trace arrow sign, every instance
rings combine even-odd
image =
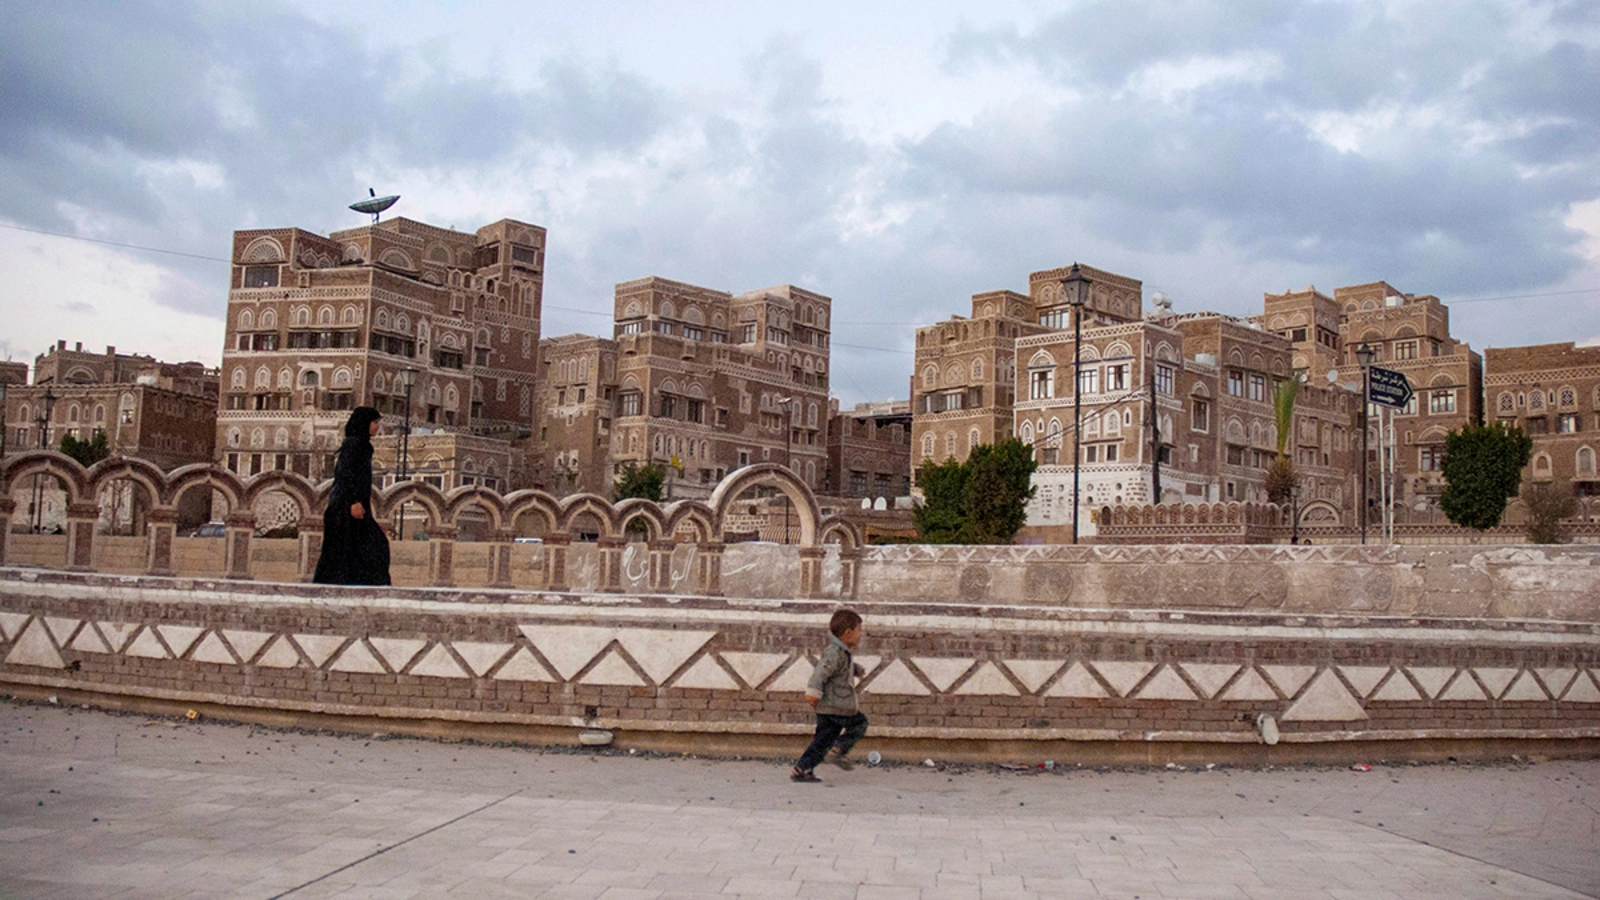
[[[1398,409],[1406,407],[1414,397],[1414,392],[1405,374],[1398,371],[1371,366],[1368,371],[1368,381],[1369,385],[1368,396],[1370,402],[1386,405]]]

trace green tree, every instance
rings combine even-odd
[[[88,467],[109,457],[110,449],[105,432],[97,429],[89,440],[80,440],[70,433],[62,435],[60,443],[60,451],[74,459],[82,465]]]
[[[652,463],[640,465],[630,461],[625,463],[614,484],[614,500],[619,501],[632,498],[642,498],[658,502],[663,499],[666,474],[665,467]]]
[[[974,448],[965,462],[946,461],[940,464],[927,461],[918,469],[918,483],[923,492],[924,502],[912,512],[920,540],[929,543],[954,543],[977,544],[1010,543],[1026,520],[1026,503],[1035,494],[1030,477],[1037,467],[1030,446],[1016,439],[1009,439],[994,445],[980,445]]]
[[[931,459],[923,462],[917,473],[917,483],[923,493],[923,502],[912,510],[912,518],[920,540],[925,543],[959,543],[966,516],[966,488],[967,472],[962,464],[951,458],[942,463],[935,463]]]
[[[1447,485],[1440,499],[1440,507],[1450,521],[1457,525],[1485,531],[1499,524],[1509,498],[1517,494],[1523,469],[1531,458],[1532,441],[1520,428],[1494,423],[1489,425],[1466,425],[1447,436],[1442,471]]]
[[[1289,378],[1275,383],[1272,397],[1276,428],[1276,456],[1268,468],[1265,477],[1265,488],[1270,502],[1282,505],[1290,500],[1292,490],[1298,479],[1292,460],[1285,451],[1292,432],[1294,407],[1300,384],[1298,378]]]

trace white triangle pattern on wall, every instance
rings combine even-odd
[[[704,650],[719,632],[577,625],[521,625],[519,630],[555,670],[518,644],[476,641],[430,642],[424,639],[375,637],[350,643],[344,635],[288,634],[155,623],[147,625],[0,612],[0,636],[12,643],[6,662],[53,667],[65,666],[56,647],[80,653],[115,653],[151,659],[188,659],[218,665],[253,664],[274,669],[304,666],[300,651],[315,665],[338,671],[378,674],[412,665],[408,674],[450,678],[490,677],[523,682],[567,682],[584,670],[583,684],[642,686],[671,680],[671,686],[715,690],[748,690],[772,679],[769,692],[803,692],[814,665],[810,659],[783,653]],[[937,692],[971,696],[1016,696],[1020,681],[1027,696],[1050,685],[1044,696],[1090,698],[1117,696],[1182,702],[1214,698],[1227,701],[1294,699],[1283,721],[1352,721],[1365,718],[1361,697],[1377,702],[1454,701],[1600,703],[1600,686],[1591,672],[1578,667],[1485,667],[1353,665],[1330,669],[1290,665],[1243,666],[1232,663],[1197,662],[1169,664],[1124,660],[1074,662],[1065,668],[1059,659],[887,658],[865,654],[855,658],[869,673],[881,668],[862,689],[869,693],[927,696],[930,681]],[[1094,672],[1113,687],[1109,696]]]

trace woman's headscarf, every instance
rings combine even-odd
[[[344,432],[346,438],[358,437],[364,440],[370,438],[370,424],[381,419],[381,413],[373,407],[362,406],[355,409],[347,421]]]

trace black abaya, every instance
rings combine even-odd
[[[315,583],[355,585],[387,585],[391,584],[389,543],[374,515],[371,502],[373,449],[370,439],[370,424],[381,417],[375,408],[361,407],[352,413],[345,430],[346,435],[337,457],[332,488],[324,515],[324,531],[320,557],[313,579]],[[357,520],[350,509],[356,502],[362,505],[365,515]]]

